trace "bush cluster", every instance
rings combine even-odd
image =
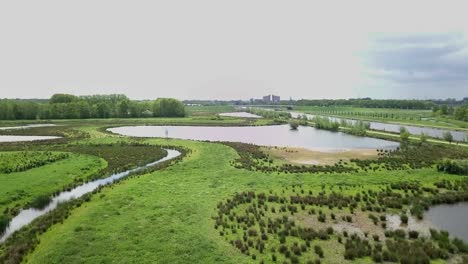
[[[276,164],[270,156],[261,151],[260,147],[255,145],[242,143],[228,142],[221,142],[235,149],[239,155],[238,159],[232,161],[232,165],[237,168],[270,173],[350,173],[362,171],[367,172],[382,170],[398,170],[417,169],[432,166],[437,163],[440,158],[463,159],[468,159],[468,152],[460,148],[456,148],[429,144],[421,145],[409,145],[404,148],[393,150],[378,150],[378,158],[365,160],[356,159],[352,159],[348,162],[339,161],[333,165],[296,165],[287,163],[283,164]]]
[[[437,165],[438,172],[439,171],[446,172],[450,174],[468,175],[468,159],[463,160],[459,160],[443,159]]]
[[[319,241],[335,239],[345,247],[344,258],[350,260],[366,257],[371,257],[374,262],[424,263],[439,258],[447,258],[451,255],[468,251],[468,245],[457,239],[450,239],[447,233],[431,231],[432,237],[428,238],[413,230],[406,231],[402,229],[386,230],[386,211],[399,212],[403,224],[408,222],[408,210],[412,211],[416,206],[424,212],[429,206],[441,203],[468,200],[468,178],[457,181],[443,181],[435,183],[435,187],[423,186],[418,182],[401,182],[386,185],[377,190],[367,189],[348,195],[333,191],[327,193],[326,187],[322,185],[322,191],[315,193],[300,185],[294,185],[275,192],[271,190],[267,193],[263,192],[257,193],[252,191],[239,193],[224,201],[218,203],[216,216],[214,216],[214,226],[223,237],[230,242],[243,253],[261,262],[271,260],[282,262],[303,263],[311,259],[311,254],[319,259],[325,256]],[[338,232],[328,225],[339,222],[344,223],[353,222],[353,216],[357,210],[367,213],[370,220],[376,225],[378,230],[384,230],[385,236],[367,231],[360,235],[346,231]],[[305,217],[316,223],[313,227],[302,222]],[[411,247],[411,253],[402,249]]]
[[[60,160],[65,159],[69,157],[69,153],[56,153],[48,151],[43,152],[25,151],[19,152],[6,152],[0,153],[0,173],[8,173],[19,172],[42,166]]]

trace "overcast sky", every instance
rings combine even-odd
[[[218,1],[179,1],[97,0],[63,1],[0,1],[0,98],[49,98],[53,93],[94,94],[122,93],[134,99],[151,99],[159,97],[175,97],[181,99],[247,99],[273,93],[286,98],[338,98],[361,97],[384,98],[460,98],[468,95],[468,21],[466,1],[360,1],[306,1]]]

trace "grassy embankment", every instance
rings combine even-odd
[[[153,173],[130,179],[114,187],[103,189],[100,194],[92,197],[91,201],[72,211],[71,216],[62,224],[56,225],[40,237],[41,242],[33,253],[28,256],[27,263],[41,263],[45,261],[52,263],[64,262],[71,263],[120,262],[167,263],[258,263],[261,259],[270,260],[260,256],[255,260],[243,254],[227,241],[214,226],[217,204],[238,192],[249,191],[264,192],[271,190],[278,192],[293,185],[300,185],[315,193],[320,192],[323,187],[345,186],[350,194],[363,190],[376,190],[390,183],[413,181],[418,181],[421,186],[431,186],[442,179],[455,180],[461,177],[438,173],[432,168],[404,171],[390,171],[362,172],[355,174],[309,174],[305,173],[291,174],[271,174],[233,168],[228,164],[238,156],[234,150],[224,145],[189,141],[152,139],[146,141],[155,144],[168,144],[188,147],[193,150],[192,154],[177,165]],[[326,263],[341,263],[348,262],[343,259],[344,247],[333,241],[315,241],[323,247]],[[99,143],[104,139],[89,139],[89,142]],[[356,261],[370,263],[370,257]]]
[[[211,115],[213,115],[226,112],[232,112],[236,110],[234,106],[232,105],[215,105],[211,106],[188,106],[186,109],[189,115],[190,116]]]

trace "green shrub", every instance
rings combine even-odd
[[[3,215],[0,215],[0,236],[5,232],[8,227],[10,220],[7,216]]]
[[[405,225],[408,224],[408,219],[409,219],[407,215],[404,213],[403,213],[400,215],[400,219],[403,225],[404,223]]]
[[[438,163],[437,166],[438,171],[445,172],[450,174],[467,175],[468,175],[468,160],[458,160],[444,159]]]
[[[297,130],[299,126],[299,122],[296,120],[290,120],[289,124],[292,131],[293,130]]]
[[[42,209],[44,208],[50,203],[51,199],[49,196],[45,195],[39,195],[41,196],[37,196],[30,204],[31,207],[38,209]]]
[[[324,256],[324,253],[322,248],[318,245],[315,245],[314,248],[314,252],[321,258],[325,257]]]
[[[323,117],[317,116],[313,118],[313,122],[315,123],[315,127],[319,129],[323,129],[333,131],[338,131],[340,124],[339,122],[333,121],[329,118],[327,117]]]

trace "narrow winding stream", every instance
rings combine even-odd
[[[55,209],[59,204],[82,196],[87,193],[91,192],[101,186],[107,185],[112,183],[119,179],[123,178],[134,172],[136,172],[148,167],[173,159],[181,155],[181,154],[178,150],[165,149],[167,152],[167,156],[161,159],[143,166],[132,169],[122,172],[114,174],[106,178],[93,181],[80,185],[69,191],[65,191],[54,197],[51,201],[45,208],[41,209],[30,208],[21,210],[20,213],[11,220],[8,227],[4,233],[0,238],[0,243],[4,242],[9,237],[15,232],[27,225],[37,218]]]

